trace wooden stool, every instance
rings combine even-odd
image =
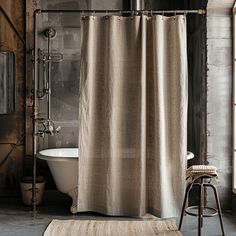
[[[217,172],[217,168],[215,166],[199,165],[194,165],[190,167],[189,167],[186,172],[186,179],[188,182],[186,189],[184,200],[182,208],[179,226],[179,230],[181,229],[184,213],[194,216],[198,216],[198,236],[201,236],[201,230],[203,226],[203,217],[212,217],[218,215],[219,215],[219,217],[222,233],[223,236],[225,235],[220,204],[217,190],[215,186],[211,183],[211,180],[216,178],[218,176]],[[199,192],[199,202],[197,206],[191,206],[186,208],[186,204],[190,191],[194,186],[198,186]],[[214,194],[217,206],[217,209],[212,207],[209,207],[205,205],[205,191],[209,188],[213,189]],[[213,213],[211,214],[205,214],[204,211],[206,209],[213,211]],[[198,209],[198,213],[194,213],[190,211],[194,209]]]

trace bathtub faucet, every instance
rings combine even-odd
[[[55,134],[59,133],[60,129],[61,131],[61,126],[57,126],[56,128],[56,126],[54,122],[54,121],[48,119],[42,118],[37,118],[36,121],[37,122],[42,125],[43,129],[39,130],[41,129],[38,130],[37,135],[41,136],[39,137],[44,137],[44,134],[48,134],[53,136]]]

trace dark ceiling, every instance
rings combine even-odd
[[[185,9],[197,9],[202,8],[200,9],[205,9],[207,5],[207,0],[144,0],[145,2],[145,7],[146,9],[159,10],[164,10]],[[125,9],[130,9],[130,1],[124,0],[123,1],[124,10]]]

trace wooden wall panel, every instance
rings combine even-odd
[[[19,181],[22,175],[23,169],[24,143],[24,125],[25,109],[24,105],[25,83],[24,57],[25,59],[24,45],[8,23],[1,11],[0,14],[0,50],[6,50],[13,51],[16,55],[16,85],[17,89],[16,94],[16,110],[13,114],[0,115],[0,195],[14,195],[19,194]],[[24,15],[25,5],[25,0],[9,0],[7,1],[1,0],[0,5],[6,12],[21,35],[24,36],[25,32],[25,19]],[[11,151],[11,152],[7,159],[7,154]]]

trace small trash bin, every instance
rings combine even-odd
[[[21,180],[20,184],[22,197],[23,199],[23,203],[27,205],[31,205],[32,201],[32,188],[33,178],[31,177],[23,177]],[[42,176],[37,176],[36,181],[36,205],[37,205],[41,204],[43,196],[45,184],[46,182],[44,177]]]

